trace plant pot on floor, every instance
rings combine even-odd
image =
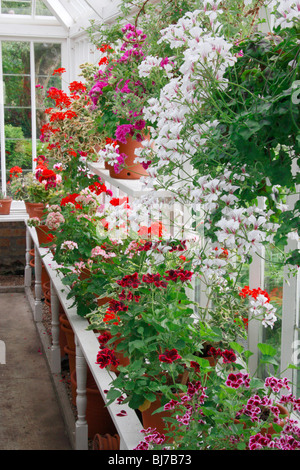
[[[119,435],[116,434],[113,436],[109,434],[102,435],[98,434],[97,433],[94,437],[93,442],[93,450],[119,450],[120,448],[120,439]]]
[[[12,201],[12,198],[3,198],[5,199],[0,199],[0,215],[9,215],[10,213]]]

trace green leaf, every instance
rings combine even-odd
[[[262,343],[258,343],[257,346],[262,353],[263,355],[268,356],[274,357],[277,353],[277,350],[269,344]]]

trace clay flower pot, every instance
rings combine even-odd
[[[51,240],[48,235],[49,229],[46,225],[40,225],[35,227],[36,229],[38,240],[40,245],[49,243]]]
[[[35,217],[37,217],[37,215],[35,211],[36,208],[44,208],[44,203],[34,203],[26,201],[25,202],[25,207],[28,214],[30,218]]]
[[[12,202],[12,198],[6,198],[4,199],[0,199],[0,215],[9,215],[10,213],[11,206]]]
[[[97,434],[94,436],[93,443],[93,450],[119,450],[120,448],[120,439],[119,435],[116,434],[113,436],[107,433],[108,434],[103,435]]]
[[[113,166],[109,165],[108,166],[111,177],[117,179],[122,179],[137,180],[141,178],[141,176],[148,176],[148,173],[140,163],[134,163],[134,161],[137,157],[134,152],[136,148],[142,147],[141,143],[132,139],[131,137],[127,137],[127,143],[125,144],[118,141],[119,148],[119,152],[120,156],[123,153],[127,155],[125,162],[126,168],[123,169],[118,173],[115,172]]]

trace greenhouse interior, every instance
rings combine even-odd
[[[0,253],[0,450],[107,450],[114,463],[142,462],[157,458],[152,464],[190,464],[195,451],[300,450],[300,324],[299,320],[300,222],[300,0],[0,0]]]

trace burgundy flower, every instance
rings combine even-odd
[[[153,283],[156,287],[161,287],[166,288],[168,283],[162,280],[161,281],[161,277],[159,273],[153,274],[148,273],[148,274],[143,275],[142,279],[143,281],[144,282],[149,284]]]
[[[172,363],[176,360],[181,359],[181,357],[176,349],[172,349],[170,350],[166,349],[165,353],[159,355],[159,359],[161,362]]]
[[[110,332],[106,332],[102,333],[102,334],[98,336],[98,340],[102,348],[112,337],[112,336]]]
[[[119,365],[119,361],[116,357],[114,351],[108,348],[103,348],[99,352],[98,351],[96,365],[97,363],[100,367],[102,369],[110,365],[117,366]]]
[[[132,275],[127,275],[125,276],[120,280],[115,281],[121,286],[124,287],[128,287],[137,288],[140,284],[141,283],[139,279],[138,278],[138,274],[137,272]]]
[[[177,269],[175,270],[170,270],[166,271],[167,277],[166,275],[163,277],[167,280],[170,280],[176,282],[179,278],[181,282],[189,281],[191,278],[193,274],[193,272],[186,270],[181,269]]]

